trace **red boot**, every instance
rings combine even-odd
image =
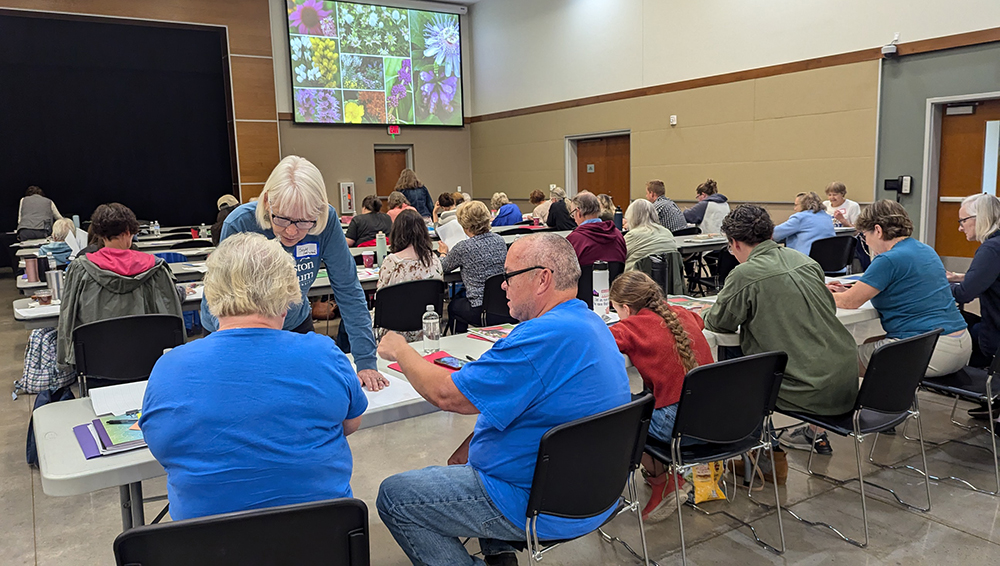
[[[652,488],[652,494],[642,512],[643,522],[655,522],[662,521],[673,513],[677,506],[676,497],[681,497],[681,505],[688,501],[683,479],[678,478],[680,490],[675,488],[673,473],[665,473],[659,476],[648,476],[648,482]]]

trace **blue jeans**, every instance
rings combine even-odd
[[[376,504],[380,516],[395,539],[414,565],[422,566],[481,565],[485,561],[470,555],[458,538],[477,537],[484,555],[490,556],[515,550],[503,541],[520,541],[525,539],[524,529],[507,520],[491,501],[474,469],[467,466],[430,467],[390,476],[382,482]]]
[[[671,443],[672,434],[677,413],[678,403],[662,407],[654,410],[649,424],[648,434],[663,442]]]

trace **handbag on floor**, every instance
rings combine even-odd
[[[77,378],[76,372],[71,368],[60,369],[57,364],[57,330],[53,328],[32,329],[25,352],[22,378],[14,383],[15,387],[15,400],[17,392],[22,392],[34,394],[55,390],[75,382]]]

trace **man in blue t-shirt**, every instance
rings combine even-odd
[[[413,563],[436,565],[482,564],[482,560],[469,556],[459,537],[478,537],[487,564],[517,564],[513,548],[501,541],[524,541],[527,502],[541,436],[553,427],[620,406],[631,399],[624,363],[606,323],[576,298],[580,267],[571,244],[556,234],[538,234],[519,239],[509,250],[505,263],[505,287],[512,316],[523,322],[479,359],[454,374],[425,360],[397,334],[390,333],[380,342],[379,353],[385,359],[398,361],[404,374],[421,395],[440,409],[463,414],[480,414],[473,433],[448,461],[453,466],[424,468],[389,477],[381,484],[377,505],[381,518]],[[552,540],[578,537],[595,529],[611,514],[612,510],[590,519],[568,519],[542,515],[537,522],[539,538]]]

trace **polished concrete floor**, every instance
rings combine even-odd
[[[970,491],[953,482],[931,482],[933,506],[928,514],[902,508],[888,494],[868,488],[868,508],[871,542],[865,550],[851,546],[827,529],[800,524],[783,512],[787,551],[782,557],[770,553],[755,544],[748,529],[722,515],[708,516],[686,507],[683,517],[690,564],[884,564],[889,565],[1000,564],[1000,498]],[[43,494],[38,471],[29,469],[24,460],[24,437],[33,398],[27,395],[11,401],[10,384],[20,376],[28,332],[12,319],[11,302],[17,295],[9,271],[0,270],[0,382],[4,382],[4,399],[0,399],[0,566],[65,566],[114,564],[112,544],[121,527],[117,490],[113,489],[72,497],[51,497]],[[404,565],[408,562],[379,519],[373,507],[378,487],[383,478],[405,470],[444,463],[456,445],[472,430],[474,418],[438,413],[360,431],[349,438],[355,461],[352,485],[356,496],[366,501],[370,509],[372,563],[376,565]],[[949,424],[950,401],[932,395],[920,394],[925,437],[938,445],[928,447],[929,467],[936,476],[961,476],[984,488],[994,480],[989,453],[955,441],[965,441],[985,446],[989,438],[981,432],[967,432]],[[806,519],[833,523],[851,537],[863,537],[857,481],[839,487],[805,474],[806,452],[789,453],[791,470],[787,486],[780,488],[781,503]],[[606,544],[595,534],[549,552],[543,563],[555,565],[636,564],[622,548]],[[774,513],[751,502],[743,489],[731,503],[713,502],[702,506],[708,512],[726,511],[752,524],[762,538],[777,545],[778,531]],[[677,514],[660,523],[646,526],[650,556],[662,565],[680,563]],[[895,488],[902,499],[919,504],[925,492],[921,476],[909,471],[881,470],[865,462],[866,478]],[[814,458],[814,469],[839,478],[858,477],[851,441],[834,437],[834,456]],[[898,436],[880,438],[874,455],[880,463],[920,465],[919,446]],[[638,548],[639,541],[634,521],[622,515],[606,529]],[[143,483],[146,495],[165,494],[164,477]],[[765,503],[774,503],[771,486],[753,496]],[[163,504],[147,504],[146,517],[153,517]],[[872,442],[867,438],[863,446],[866,454]]]

